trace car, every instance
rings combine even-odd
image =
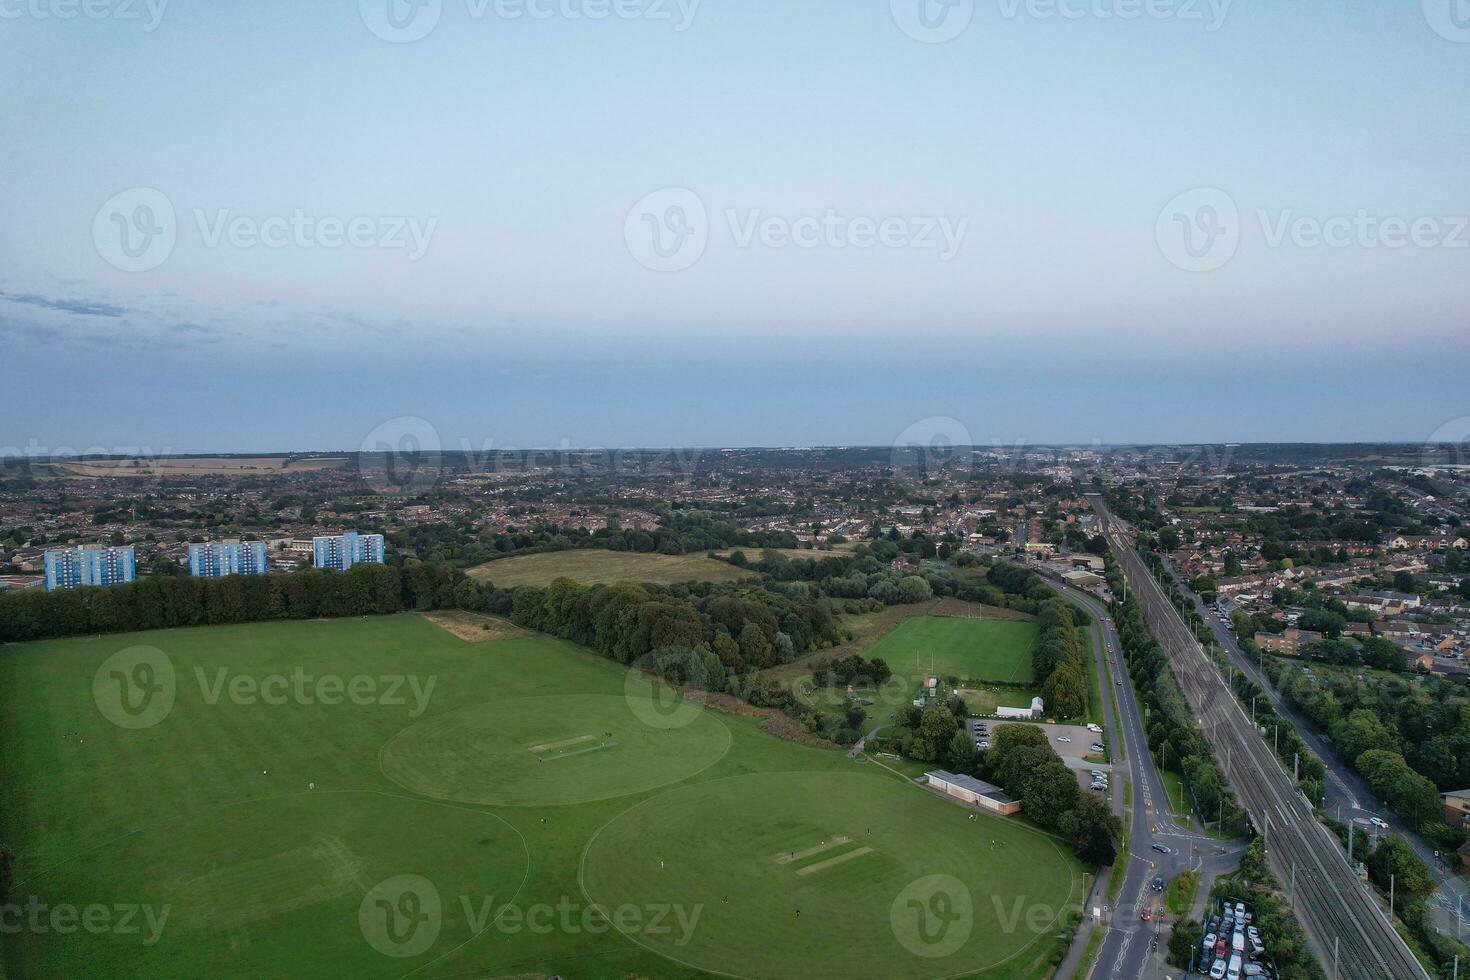
[[[1205,935],[1201,943],[1201,949],[1207,953],[1212,950],[1215,945],[1217,939],[1216,934],[1212,932]]]
[[[1172,853],[1171,848],[1164,844],[1155,842],[1149,846],[1155,851],[1162,854],[1167,854]]]
[[[978,743],[977,748],[984,749],[990,749],[990,744],[987,740],[983,740]]]
[[[1117,679],[1119,680],[1115,680],[1115,685],[1118,686],[1122,686],[1122,682],[1121,679]]]
[[[1153,891],[1158,892],[1162,892],[1165,887],[1164,880],[1160,877],[1155,877],[1151,884]]]
[[[1250,963],[1243,966],[1243,975],[1247,977],[1259,977],[1266,976],[1265,968],[1260,964],[1254,963]]]
[[[1224,980],[1227,967],[1227,962],[1222,958],[1217,958],[1214,963],[1209,973],[1210,980]]]
[[[1093,743],[1090,747],[1092,751],[1100,753],[1106,750],[1105,746],[1101,743]]]
[[[1370,822],[1373,826],[1385,831],[1389,829],[1389,824],[1380,817],[1374,816],[1370,818]]]
[[[1057,736],[1056,739],[1057,742],[1065,743],[1069,743],[1073,740],[1068,736],[1062,735],[1064,736]]]
[[[1095,734],[1102,734],[1103,729],[1098,725],[1094,723],[1088,723],[1086,727]]]
[[[1089,774],[1096,779],[1106,779],[1106,773],[1100,770],[1091,770]]]
[[[1152,908],[1144,908],[1140,914],[1141,921],[1148,922],[1152,921],[1153,913]]]

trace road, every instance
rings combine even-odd
[[[1260,834],[1265,834],[1267,860],[1283,886],[1329,976],[1363,980],[1426,978],[1427,974],[1393,928],[1373,892],[1351,871],[1343,848],[1321,824],[1228,689],[1223,678],[1133,548],[1132,541],[1111,526],[1110,517],[1100,497],[1090,498],[1104,524],[1109,544],[1125,572],[1154,635],[1166,653],[1188,701],[1221,762],[1223,773]]]
[[[1118,711],[1105,713],[1103,724],[1114,760],[1113,773],[1126,775],[1133,789],[1132,806],[1124,808],[1121,783],[1113,780],[1113,806],[1128,829],[1128,852],[1119,855],[1123,880],[1117,896],[1117,906],[1106,913],[1104,938],[1087,976],[1091,978],[1140,978],[1162,962],[1167,932],[1159,918],[1143,923],[1138,914],[1143,908],[1163,905],[1150,886],[1156,876],[1167,882],[1187,868],[1203,870],[1208,878],[1236,867],[1240,847],[1223,847],[1217,842],[1192,832],[1173,817],[1166,796],[1164,783],[1146,746],[1142,716],[1124,665],[1119,662],[1121,647],[1107,609],[1094,597],[1065,585],[1043,571],[1051,586],[1088,612],[1094,622],[1092,637],[1100,697],[1107,703],[1107,691],[1112,690]],[[1155,843],[1170,848],[1167,854],[1152,850]],[[1160,952],[1152,957],[1156,937]]]
[[[1376,816],[1393,824],[1394,816],[1385,809],[1381,811],[1372,808],[1377,802],[1363,778],[1336,754],[1314,724],[1281,696],[1270,683],[1258,663],[1245,653],[1219,614],[1209,607],[1180,580],[1180,591],[1191,598],[1215,639],[1236,667],[1265,691],[1276,714],[1294,725],[1305,743],[1324,762],[1328,775],[1324,809],[1341,819],[1365,821]],[[1442,873],[1435,847],[1416,832],[1396,827],[1395,831],[1407,840],[1418,855],[1433,871],[1439,887],[1435,900],[1436,920],[1444,931],[1465,934],[1465,923],[1455,912],[1460,909],[1470,916],[1470,886],[1459,875]],[[1376,832],[1360,823],[1359,832]],[[1452,865],[1456,857],[1450,854],[1449,860]]]

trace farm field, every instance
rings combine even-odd
[[[70,474],[87,477],[142,477],[221,475],[225,476],[338,469],[348,463],[348,457],[305,457],[293,459],[279,456],[257,457],[162,457],[135,460],[89,460],[58,464]]]
[[[590,978],[740,976],[1041,977],[1058,947],[1055,922],[1031,908],[1060,910],[1080,897],[1080,867],[1055,841],[1018,824],[968,812],[842,753],[782,741],[759,730],[759,719],[717,714],[658,694],[641,675],[541,634],[470,644],[418,615],[226,626],[20,644],[0,648],[0,689],[11,693],[0,716],[0,842],[16,856],[8,902],[54,909],[132,908],[134,931],[25,929],[0,936],[0,973],[9,976],[569,976]],[[923,930],[913,917],[940,897],[969,905],[960,927]]]
[[[502,588],[549,585],[556,578],[565,576],[587,585],[623,581],[669,584],[690,581],[724,582],[750,577],[752,573],[703,555],[669,555],[589,549],[573,550],[533,554],[498,560],[467,570],[470,576],[481,582],[489,581]]]

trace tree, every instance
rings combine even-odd
[[[932,588],[927,580],[919,576],[905,576],[898,584],[897,594],[899,603],[910,604],[926,601],[932,597]]]
[[[1203,933],[1201,923],[1191,918],[1177,922],[1172,930],[1168,943],[1168,960],[1171,965],[1186,970],[1191,964],[1195,951],[1202,939]]]
[[[1400,911],[1409,905],[1427,898],[1434,892],[1436,885],[1428,865],[1415,854],[1412,848],[1402,837],[1391,835],[1382,839],[1366,862],[1371,876],[1385,893],[1389,890],[1391,875],[1395,901],[1395,909]]]
[[[958,724],[952,713],[942,706],[935,705],[924,709],[914,741],[911,753],[914,758],[920,761],[938,761],[948,745],[958,729]]]

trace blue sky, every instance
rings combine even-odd
[[[923,418],[955,418],[980,442],[1424,439],[1448,420],[1468,415],[1470,276],[1470,46],[1437,3],[1156,0],[975,0],[969,25],[941,44],[913,38],[910,1],[618,0],[625,16],[590,19],[600,0],[441,0],[432,31],[408,44],[378,37],[389,0],[320,3],[94,0],[103,16],[62,19],[67,0],[0,0],[0,294],[0,362],[8,389],[0,447],[146,447],[184,451],[352,448],[387,419],[425,418],[449,445],[577,446],[886,443]],[[670,199],[698,229],[698,255],[658,272],[639,230],[671,218]],[[170,211],[168,247],[154,237],[138,271],[106,236],[161,228],[161,199]],[[1217,218],[1232,229],[1193,272],[1169,229],[1203,237]],[[359,221],[359,243],[322,247],[322,236]],[[1418,241],[1388,248],[1393,223],[1418,228]],[[864,243],[863,224],[891,228],[891,244]]]

